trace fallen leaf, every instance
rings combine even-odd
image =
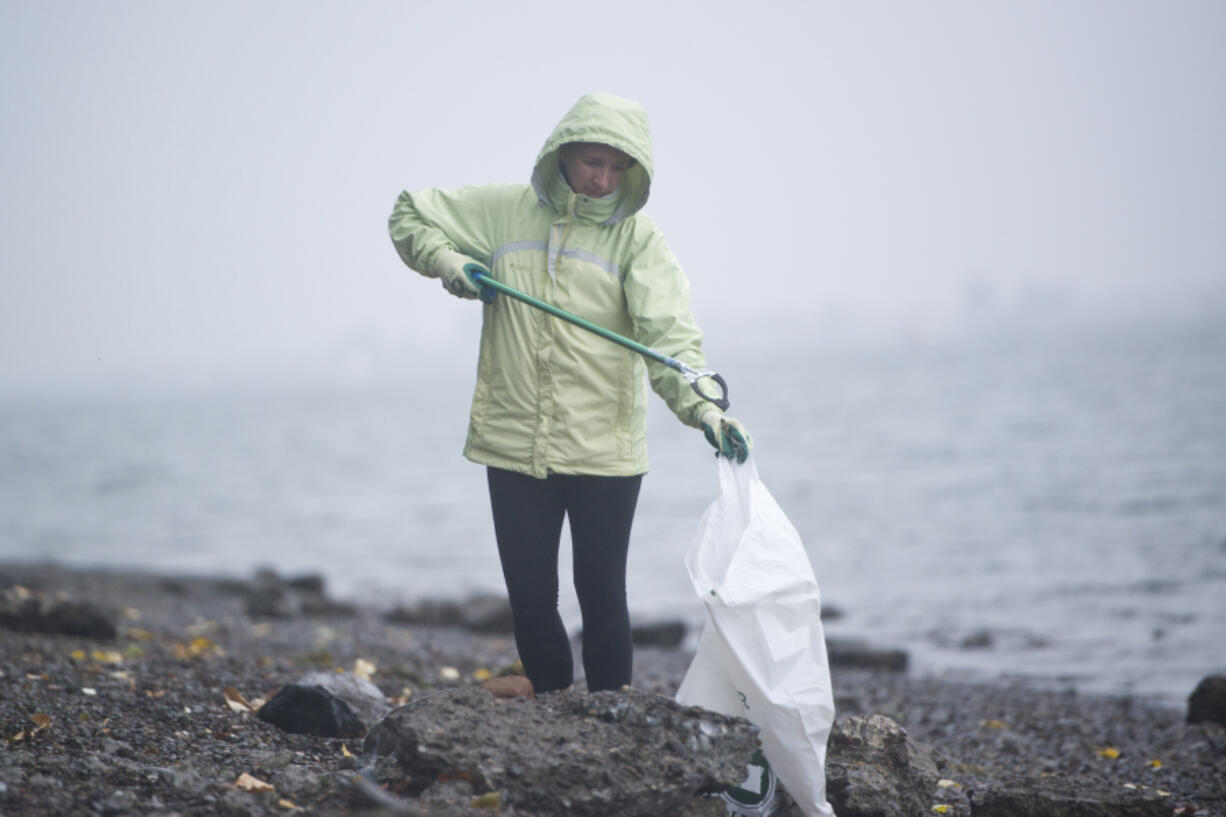
[[[944,814],[948,813],[950,808],[948,805],[942,804],[932,805],[932,811],[937,813]]]
[[[355,660],[353,674],[370,681],[377,668],[376,663],[359,658]]]
[[[208,655],[224,656],[224,650],[207,637],[202,635],[194,637],[187,645],[176,643],[172,645],[172,652],[175,658],[181,660],[197,658]]]
[[[75,661],[83,661],[86,659],[87,655],[85,651],[81,649],[75,649],[70,653],[70,657]]]
[[[486,668],[479,668],[473,672],[473,677],[475,680],[482,681],[487,680],[493,676],[490,670]]]
[[[121,664],[123,661],[123,655],[117,651],[110,651],[94,650],[91,654],[91,658],[95,661],[107,664]]]
[[[193,657],[209,653],[219,655],[223,655],[224,651],[210,639],[205,636],[196,636],[189,645],[189,651]]]
[[[18,742],[32,737],[39,732],[46,728],[52,723],[52,719],[48,716],[42,713],[36,713],[30,717],[29,721],[33,723],[34,727],[23,727],[19,732],[7,739],[10,742]]]
[[[237,689],[231,686],[227,686],[223,688],[223,694],[226,700],[228,707],[233,711],[241,713],[248,713],[254,711],[251,705]]]
[[[204,619],[198,619],[186,628],[188,633],[193,636],[198,636],[208,632],[212,631],[217,627],[216,622]]]
[[[150,641],[153,637],[153,633],[147,629],[139,628],[128,628],[125,633],[130,637],[140,641]]]
[[[343,757],[349,758],[354,756],[348,749],[346,744],[342,742],[342,753]]]
[[[235,783],[235,787],[248,792],[270,792],[275,790],[274,786],[253,776],[248,773],[244,772],[239,777]]]
[[[1005,722],[998,720],[986,720],[981,723],[986,727],[999,730],[1008,728]]]
[[[948,779],[942,779],[937,782],[938,787],[942,788],[946,788],[955,787],[960,789],[961,785],[955,781]]]
[[[1148,765],[1156,769],[1160,768],[1164,765],[1162,760],[1156,758],[1149,761]]]
[[[496,810],[501,808],[501,793],[497,791],[482,794],[476,797],[469,803],[470,807]]]
[[[1120,751],[1114,747],[1106,747],[1098,750],[1097,755],[1102,758],[1111,759],[1116,759],[1120,757]]]
[[[278,799],[278,805],[283,808],[289,810],[298,810],[300,807],[295,804],[291,801],[287,799]]]

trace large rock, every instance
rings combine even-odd
[[[743,780],[747,762],[757,745],[756,730],[748,721],[678,704],[670,698],[631,689],[615,692],[560,692],[531,699],[499,699],[473,685],[428,695],[393,711],[370,731],[364,747],[376,766],[377,779],[391,791],[438,802],[438,787],[463,782],[451,799],[497,793],[503,806],[541,817],[589,817],[690,814],[712,793]]]
[[[386,614],[385,619],[391,623],[412,625],[460,628],[486,634],[511,634],[513,630],[513,619],[509,600],[504,596],[493,594],[478,594],[463,601],[425,600],[408,607],[398,607]]]
[[[902,672],[906,670],[909,662],[909,656],[904,650],[895,649],[877,648],[857,639],[835,638],[827,638],[826,646],[829,665],[835,667],[885,670]]]
[[[365,677],[351,673],[329,672],[322,671],[309,674],[298,680],[297,685],[308,687],[318,686],[345,703],[362,724],[367,729],[383,718],[391,709],[379,687]]]
[[[1210,675],[1201,680],[1189,698],[1186,719],[1187,723],[1199,723],[1209,721],[1226,726],[1226,676],[1218,675]]]
[[[286,684],[258,710],[257,717],[288,732],[334,738],[349,738],[362,737],[367,733],[367,729],[348,704],[321,686],[305,686],[297,684]]]
[[[1087,776],[1055,776],[1021,778],[973,791],[972,812],[976,817],[1170,817],[1173,807],[1169,798],[1149,788],[1129,788]]]
[[[94,602],[57,598],[43,592],[29,590],[16,584],[0,594],[0,626],[13,630],[109,640],[117,637],[117,628],[111,616]]]
[[[826,769],[827,797],[838,817],[910,817],[931,812],[933,791],[939,777],[935,758],[925,746],[911,742],[903,728],[893,720],[880,715],[852,716],[836,721],[829,736]]]
[[[357,616],[357,607],[351,603],[332,600],[327,596],[325,578],[317,573],[283,579],[273,568],[261,568],[251,583],[242,587],[241,591],[245,598],[245,611],[250,617],[260,619],[288,619],[299,615],[316,616]]]
[[[686,623],[680,620],[665,620],[659,621],[639,623],[632,626],[631,635],[633,644],[637,646],[650,646],[670,648],[680,646],[684,641],[688,631]]]

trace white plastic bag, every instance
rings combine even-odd
[[[740,466],[719,458],[719,496],[705,511],[685,561],[695,590],[705,602],[707,616],[694,659],[675,697],[679,702],[746,718],[758,726],[763,750],[774,772],[807,817],[834,817],[826,798],[825,771],[826,742],[834,719],[834,705],[822,625],[819,587],[799,535],[759,478],[752,458]]]

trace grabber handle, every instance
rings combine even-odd
[[[477,288],[479,293],[478,297],[484,303],[488,304],[493,302],[497,294],[496,290],[481,282],[488,276],[488,271],[484,266],[472,262],[464,264],[463,271]]]
[[[462,269],[478,289],[480,299],[487,304],[492,302],[498,291],[610,340],[652,360],[667,366],[683,374],[700,397],[712,403],[725,412],[729,406],[727,386],[723,378],[715,372],[694,370],[677,360],[550,304],[528,295],[492,278],[484,267],[476,263],[467,263]],[[709,396],[698,388],[697,380],[708,376],[720,386],[721,394],[717,397]]]
[[[711,372],[703,372],[702,376],[707,377],[716,382],[721,387],[721,394],[717,397],[713,397],[704,393],[698,386],[698,378],[691,380],[691,387],[699,396],[717,406],[721,411],[725,411],[729,408],[730,404],[728,397],[728,387],[722,376],[717,373]]]

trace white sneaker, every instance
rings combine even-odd
[[[739,786],[729,786],[721,795],[725,802],[729,817],[770,817],[778,812],[782,806],[775,776],[761,751],[757,750],[753,755],[747,768],[747,779]]]

